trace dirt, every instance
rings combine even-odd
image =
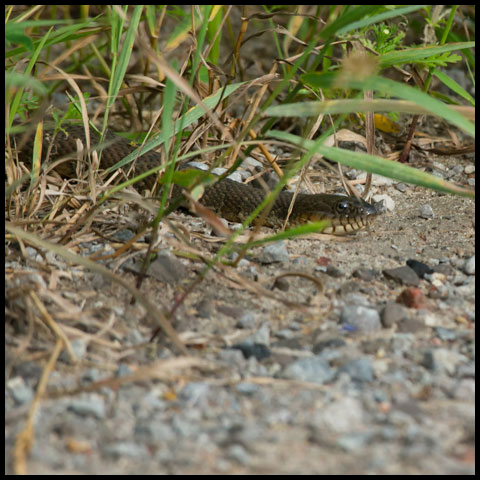
[[[403,194],[390,186],[378,188],[389,194],[395,202],[395,211],[381,214],[369,230],[347,238],[296,239],[285,242],[289,258],[287,262],[265,265],[257,261],[262,247],[252,250],[236,269],[225,267],[223,274],[210,271],[202,283],[189,294],[171,319],[173,325],[190,346],[189,353],[195,358],[211,361],[211,369],[197,368],[176,371],[159,383],[150,373],[144,381],[129,380],[121,391],[127,391],[126,404],[132,406],[160,386],[161,394],[175,411],[188,412],[189,403],[179,402],[183,388],[191,382],[200,382],[224,392],[230,402],[241,394],[230,389],[245,382],[260,386],[274,406],[278,401],[292,416],[297,404],[333,408],[325,396],[329,390],[338,399],[356,399],[351,390],[343,393],[338,381],[320,388],[313,383],[283,380],[269,374],[306,352],[325,335],[338,335],[339,311],[352,295],[360,295],[378,310],[387,302],[395,301],[406,286],[387,279],[382,271],[401,266],[409,259],[416,259],[434,267],[443,263],[453,270],[456,259],[464,260],[474,255],[474,204],[472,200],[409,187]],[[375,442],[349,450],[337,450],[338,431],[318,437],[317,426],[302,418],[263,425],[265,404],[244,404],[245,424],[256,424],[252,439],[235,439],[224,444],[217,439],[212,441],[216,446],[205,463],[203,445],[178,438],[184,445],[168,457],[130,452],[111,456],[105,449],[113,440],[135,445],[139,444],[137,428],[121,429],[121,416],[112,412],[122,408],[123,402],[107,394],[109,433],[105,433],[106,425],[83,432],[77,425],[81,418],[57,417],[63,401],[46,400],[41,409],[44,420],[38,423],[34,441],[34,453],[28,463],[29,471],[38,473],[87,472],[147,473],[155,471],[181,474],[226,472],[231,473],[346,473],[351,472],[420,473],[469,471],[469,443],[446,453],[444,445],[434,454],[448,457],[436,464],[419,448],[420,460],[402,459],[404,448],[397,440],[387,447]],[[161,334],[156,349],[147,343],[153,327],[141,305],[131,305],[124,289],[100,276],[76,267],[66,269],[55,289],[56,297],[44,288],[38,292],[53,315],[71,328],[72,338],[82,337],[81,332],[92,334],[85,342],[87,351],[76,368],[58,364],[58,373],[50,379],[48,391],[85,387],[89,369],[94,368],[100,378],[119,378],[119,365],[126,365],[132,374],[163,358],[175,356]],[[428,319],[430,314],[441,319],[439,325],[460,330],[473,328],[474,297],[470,295],[457,300],[434,298],[432,282],[421,280],[419,288],[427,298],[427,306],[421,310],[407,309],[409,317],[419,321],[420,329],[412,334],[419,349],[439,345]],[[188,289],[203,266],[200,262],[178,259],[185,268],[177,281],[161,281],[148,276],[140,290],[159,308],[169,311]],[[266,348],[272,349],[273,356],[247,368],[226,362],[221,353],[263,329],[267,328]],[[20,339],[28,332],[19,320],[7,324],[7,334],[14,342],[6,348],[7,366],[33,388],[37,377],[27,373],[29,368],[41,368],[32,354],[13,360]],[[433,421],[447,432],[459,423],[458,414],[446,415],[456,404],[456,400],[445,402],[434,393],[422,402],[422,423]],[[399,324],[365,335],[340,334],[356,352],[369,352],[366,343],[392,341],[398,333]],[[208,238],[210,230],[202,220],[182,213],[174,213],[171,218],[192,232],[198,231]],[[311,280],[294,276],[285,278],[287,291],[272,288],[277,275],[299,271],[323,282],[323,291]],[[189,421],[208,438],[216,419],[207,421],[202,406],[194,405],[193,410],[203,412],[199,418]],[[20,278],[30,271],[42,276],[46,285],[60,271],[50,262],[50,275],[40,272],[28,258]],[[384,391],[389,403],[404,397],[384,386],[379,373],[368,388]],[[40,331],[32,339],[41,358],[47,358],[49,341]],[[218,249],[218,244],[196,239],[193,244],[208,256]],[[375,277],[366,282],[351,275],[360,268],[374,269]],[[378,419],[365,413],[361,431],[378,429]],[[164,227],[160,235],[162,246],[177,252],[175,243]],[[275,340],[276,334],[291,327],[300,334],[293,340]],[[87,453],[77,453],[68,446],[68,438],[87,443]],[[7,452],[11,451],[17,428],[7,422]],[[42,438],[53,434],[52,428],[57,431],[50,451],[43,452]],[[420,218],[420,207],[426,204],[432,205],[433,218]],[[326,262],[340,270],[335,276],[323,273],[320,267]],[[391,456],[394,461],[371,466],[377,456]],[[246,312],[254,318],[246,327],[238,326]],[[13,274],[7,270],[8,283],[19,282],[18,271]],[[135,276],[121,269],[122,278],[134,284]],[[228,412],[231,407],[214,405],[212,411]],[[11,252],[6,264],[18,261],[18,254]],[[343,436],[356,435],[345,428],[339,430]],[[399,362],[395,351],[386,350],[393,355],[390,362]],[[378,344],[369,355],[378,359]],[[421,362],[416,358],[409,360],[416,369]],[[455,345],[462,338],[461,334],[448,348],[456,349]],[[7,409],[19,416],[18,406]],[[92,248],[87,241],[80,250]],[[270,297],[263,296],[260,289],[266,289]],[[300,400],[289,391],[297,389]],[[333,421],[342,423],[344,413]],[[363,408],[369,411],[362,392]],[[466,429],[458,441],[465,442]],[[449,382],[456,377],[453,373],[447,376]],[[458,399],[458,409],[466,401]],[[61,433],[66,428],[70,435]]]

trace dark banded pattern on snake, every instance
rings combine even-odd
[[[314,221],[329,220],[330,224],[323,232],[339,235],[350,233],[365,227],[377,214],[375,207],[360,199],[332,194],[307,194],[301,193],[297,196],[287,225],[294,226]],[[265,196],[264,190],[225,178],[206,188],[200,202],[220,216],[232,222],[243,222],[263,200]],[[77,150],[77,139],[81,140],[85,146],[85,135],[83,126],[69,126],[66,133],[60,132],[55,136],[50,153],[50,160],[55,160],[70,155],[75,158]],[[108,133],[104,138],[105,148],[98,148],[101,152],[101,167],[105,169],[114,165],[135,150],[126,139]],[[283,227],[294,193],[282,191],[277,197],[265,220],[265,225],[274,228]],[[135,162],[135,175],[153,168],[161,163],[162,159],[161,155],[153,150],[138,157]],[[32,158],[33,137],[23,145],[19,154],[21,160],[27,162]],[[75,171],[73,162],[69,161],[55,169],[65,176],[73,176]],[[156,176],[152,175],[136,184],[141,188],[153,188]],[[91,129],[90,138],[92,146],[97,147],[99,140],[98,135]],[[43,152],[47,151],[52,140],[48,132],[44,137]]]

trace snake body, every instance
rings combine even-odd
[[[298,194],[289,217],[288,212],[293,196],[293,192],[280,192],[265,219],[264,225],[274,228],[282,227],[288,216],[288,225],[292,226],[314,221],[328,220],[330,224],[323,232],[340,235],[354,232],[367,226],[377,213],[375,207],[360,199],[332,194]],[[265,190],[225,178],[206,188],[200,203],[229,221],[242,222],[252,213],[265,198]],[[58,132],[53,138],[49,132],[44,135],[42,152],[48,152],[51,161],[69,156],[76,159],[79,139],[85,146],[85,133],[82,126],[69,126],[66,132]],[[125,139],[108,133],[103,137],[104,147],[98,146],[99,140],[98,134],[90,130],[90,141],[95,150],[101,150],[101,168],[110,168],[136,149]],[[163,162],[160,154],[152,150],[138,157],[135,162],[135,174],[137,175],[153,168]],[[26,140],[20,150],[19,158],[27,162],[32,159],[33,145],[33,138]],[[59,164],[55,169],[65,176],[71,176],[75,174],[74,162],[70,161]],[[155,182],[155,175],[150,175],[137,184],[141,188],[152,188]]]

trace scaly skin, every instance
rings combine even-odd
[[[328,220],[331,224],[323,232],[339,235],[351,233],[367,226],[377,213],[375,207],[364,201],[352,197],[330,194],[298,194],[289,218],[288,225],[299,225],[313,221]],[[206,188],[200,202],[221,217],[234,222],[243,222],[264,199],[265,195],[263,190],[225,178]],[[81,125],[67,127],[67,135],[60,131],[55,137],[50,152],[50,160],[55,160],[70,155],[76,159],[78,138],[85,146],[85,133]],[[126,139],[108,133],[104,138],[105,148],[101,149],[101,168],[109,168],[135,150]],[[283,227],[294,193],[282,191],[277,197],[265,220],[265,225],[274,228]],[[138,157],[135,161],[135,174],[137,175],[153,168],[162,162],[162,156],[153,150]],[[70,161],[61,164],[56,169],[60,174],[71,177],[75,175],[74,162]],[[27,160],[32,157],[33,145],[33,135],[21,149],[20,158]],[[153,187],[156,177],[152,175],[135,184],[142,189]],[[44,138],[43,151],[47,153],[52,138],[51,133],[45,133]],[[91,130],[90,139],[92,147],[97,147],[99,140],[98,134]]]

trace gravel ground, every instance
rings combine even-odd
[[[148,343],[153,328],[141,306],[134,305],[121,287],[49,253],[44,258],[37,249],[27,247],[23,259],[17,250],[8,249],[6,259],[8,312],[24,313],[6,323],[6,473],[13,473],[16,436],[23,430],[43,368],[54,344],[53,336],[41,326],[29,327],[26,300],[12,291],[31,284],[53,317],[64,326],[78,360],[75,365],[63,351],[49,379],[46,394],[35,415],[32,448],[25,465],[29,474],[474,474],[475,369],[474,364],[474,302],[475,296],[474,201],[389,183],[375,187],[378,194],[386,194],[395,204],[394,211],[382,214],[371,229],[346,240],[295,239],[253,250],[234,268],[209,273],[175,313],[172,323],[189,346],[189,356],[177,355],[163,339],[153,345]],[[141,289],[159,307],[171,307],[202,268],[200,263],[174,256],[175,241],[166,229],[160,232],[160,243],[165,249]],[[199,235],[194,241],[199,250],[208,253],[218,250],[202,220],[177,212],[171,218]],[[471,160],[450,162],[440,159],[444,175],[459,183],[473,183],[474,169]],[[77,252],[86,255],[110,246],[106,241],[86,241],[77,245]],[[107,264],[133,285],[134,262]],[[131,235],[130,229],[117,224],[116,238],[123,241]],[[312,278],[279,275],[298,271]],[[102,213],[114,219],[115,207]],[[30,346],[23,352],[22,341]]]

